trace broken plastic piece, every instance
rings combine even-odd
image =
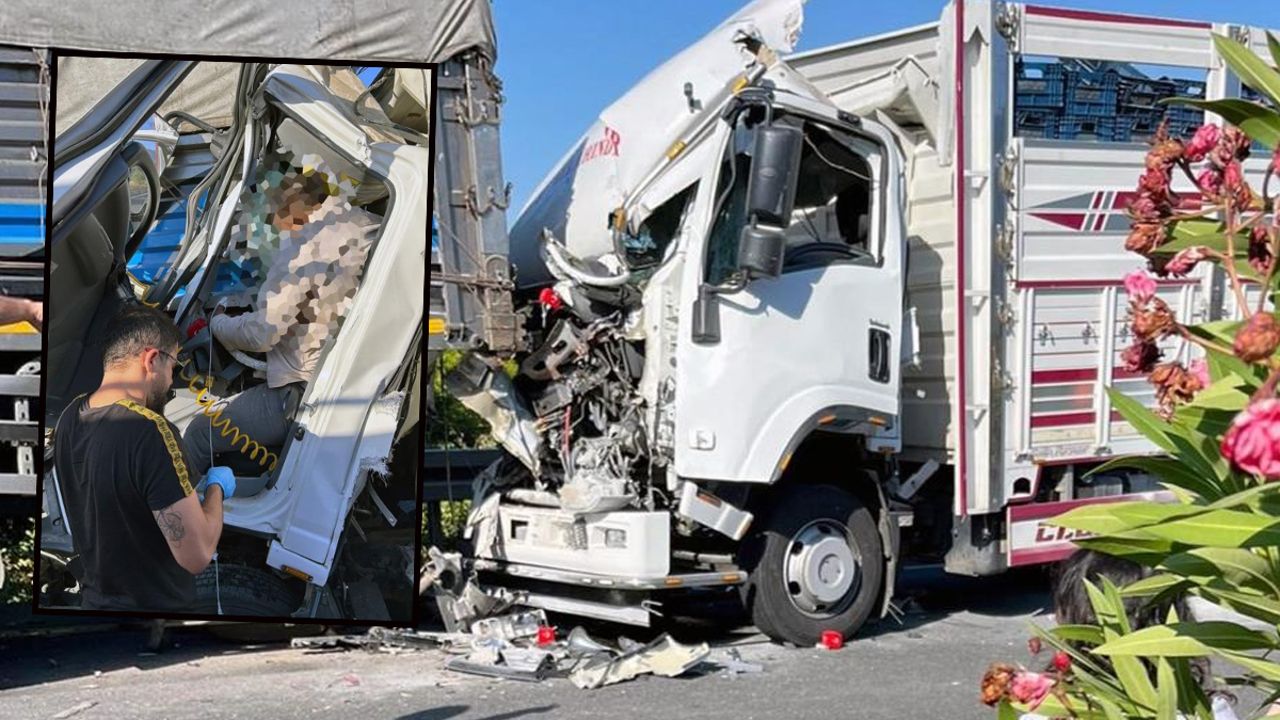
[[[651,673],[667,677],[675,677],[683,674],[706,659],[710,653],[710,646],[705,643],[695,646],[682,645],[673,640],[668,634],[664,634],[653,642],[614,658],[603,655],[596,655],[586,660],[570,674],[570,680],[579,688],[592,689],[633,679],[642,674]]]
[[[544,624],[536,628],[536,644],[541,647],[554,644],[556,640],[556,635],[555,628]],[[543,619],[545,624],[545,615]]]
[[[470,628],[472,634],[482,638],[489,637],[495,637],[508,641],[535,636],[541,637],[541,629],[548,623],[544,610],[540,610],[522,611],[496,617],[491,617],[475,621]]]
[[[821,637],[821,646],[829,650],[837,650],[843,647],[844,641],[842,634],[840,632],[832,630],[827,630],[822,632]]]
[[[445,664],[445,668],[452,671],[480,676],[529,682],[539,682],[545,677],[545,671],[541,674],[518,669],[504,665],[494,664],[484,664],[473,662],[463,658],[453,658]]]

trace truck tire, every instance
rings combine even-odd
[[[218,601],[220,593],[222,615],[288,618],[301,604],[301,594],[285,580],[266,569],[225,563],[215,569],[215,565],[211,564],[196,578],[196,612],[209,615],[218,615]]]
[[[794,485],[781,488],[781,497],[763,520],[760,530],[743,546],[742,561],[750,576],[743,595],[755,626],[774,640],[809,647],[820,641],[823,631],[837,631],[847,640],[858,631],[871,614],[884,578],[885,564],[880,533],[873,515],[858,498],[839,488],[826,485]]]

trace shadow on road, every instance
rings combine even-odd
[[[1018,617],[1051,612],[1049,575],[1043,568],[1014,569],[1000,576],[971,578],[946,574],[940,567],[908,568],[899,580],[894,604],[902,613],[899,621],[890,616],[868,627],[861,636],[870,637],[918,630],[962,612],[988,617]]]
[[[43,684],[135,667],[144,672],[181,664],[197,662],[212,655],[247,654],[279,649],[282,644],[235,644],[218,640],[201,627],[169,628],[173,647],[159,653],[146,650],[149,623],[142,621],[131,623],[115,622],[77,628],[76,633],[57,636],[32,636],[0,639],[0,690]],[[86,644],[95,647],[92,653],[83,652]]]
[[[470,708],[460,705],[453,705],[413,713],[401,716],[396,720],[444,720],[458,716],[466,712]],[[477,720],[513,720],[551,712],[557,709],[557,705],[545,705],[486,716]]]

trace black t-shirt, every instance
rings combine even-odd
[[[91,409],[85,396],[69,405],[56,425],[54,459],[73,542],[83,564],[83,608],[90,609],[194,612],[195,578],[175,560],[152,512],[168,507],[193,492],[193,471],[182,450],[177,429],[162,416],[134,402],[123,400],[108,406]]]

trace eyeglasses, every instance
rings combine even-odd
[[[159,353],[170,359],[174,365],[178,365],[178,358],[174,355],[162,350],[155,348],[157,351]]]

